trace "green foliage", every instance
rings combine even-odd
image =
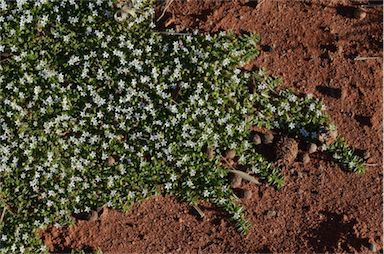
[[[221,164],[222,154],[229,149],[236,151],[238,164],[251,170],[251,174],[278,188],[282,187],[284,181],[282,172],[255,150],[255,145],[249,142],[251,126],[256,126],[283,131],[308,139],[315,139],[320,129],[329,124],[322,103],[309,96],[302,98],[287,90],[275,91],[280,79],[269,76],[262,70],[250,73],[240,70],[244,64],[259,54],[256,46],[260,37],[255,34],[238,37],[228,31],[213,35],[196,33],[183,35],[155,31],[153,6],[150,1],[132,0],[131,5],[116,7],[111,1],[103,0],[90,1],[0,0],[0,210],[3,214],[0,224],[0,251],[4,253],[34,253],[47,251],[37,236],[37,230],[53,224],[57,227],[72,225],[72,213],[86,213],[104,205],[126,211],[133,203],[158,194],[172,194],[194,206],[203,199],[217,205],[229,214],[242,233],[247,233],[250,226],[228,183],[228,170]],[[341,156],[336,158],[344,165],[360,165],[360,160],[346,152],[347,147],[338,143],[330,151]],[[209,159],[204,150],[207,146],[214,150],[214,157]],[[346,167],[360,173],[360,168]]]
[[[365,171],[364,162],[362,158],[357,155],[353,149],[349,148],[345,140],[341,137],[339,137],[335,142],[328,147],[327,146],[327,151],[331,154],[334,160],[343,166],[343,168],[347,169],[349,171],[359,173],[364,173]]]

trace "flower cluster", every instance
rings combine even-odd
[[[102,206],[126,210],[135,202],[159,194],[173,194],[194,206],[201,200],[206,200],[221,207],[230,214],[242,232],[246,233],[249,225],[228,184],[228,171],[221,162],[222,154],[231,148],[239,155],[238,163],[250,168],[252,174],[277,187],[281,187],[284,181],[281,171],[259,154],[249,139],[252,126],[283,130],[304,138],[315,138],[322,127],[327,126],[329,121],[320,102],[310,97],[302,98],[287,90],[275,92],[279,79],[268,76],[262,69],[251,74],[241,70],[241,66],[258,54],[256,45],[259,39],[257,35],[237,37],[231,33],[223,32],[214,35],[193,33],[185,35],[157,32],[152,20],[154,13],[152,3],[144,0],[127,1],[116,4],[109,0],[86,1],[64,0],[59,1],[41,0],[0,1],[0,251],[6,253],[45,252],[46,248],[36,236],[36,230],[52,224],[58,227],[72,223],[72,213],[88,213]],[[206,156],[205,147],[213,148],[213,158]]]

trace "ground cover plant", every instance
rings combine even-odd
[[[252,126],[277,131],[308,142],[316,142],[346,169],[355,172],[363,172],[363,163],[340,137],[334,141],[336,132],[321,102],[309,95],[299,96],[288,90],[279,90],[277,86],[280,80],[270,76],[264,71],[247,72],[240,70],[243,65],[258,54],[257,45],[259,38],[254,34],[239,37],[225,32],[213,35],[176,33],[156,31],[153,21],[153,2],[135,1],[118,4],[108,1],[0,1],[0,179],[1,221],[0,248],[3,253],[46,251],[36,234],[36,230],[52,224],[63,226],[71,224],[73,214],[88,213],[104,205],[118,209],[128,210],[134,202],[159,194],[172,194],[196,207],[201,199],[211,202],[229,213],[241,232],[246,233],[249,226],[229,184],[228,176],[230,172],[255,182],[260,180],[280,188],[283,184],[283,175],[278,165],[268,160],[257,151],[257,144],[252,141]],[[236,167],[230,165],[229,161],[236,161]]]

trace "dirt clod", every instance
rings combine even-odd
[[[264,144],[270,144],[272,143],[274,139],[274,135],[271,133],[266,133],[262,136],[263,138],[262,140]]]
[[[293,161],[297,158],[298,152],[298,144],[296,140],[291,138],[285,137],[281,137],[283,138],[280,138],[276,145],[276,158],[277,162],[279,165],[288,166],[293,163]]]

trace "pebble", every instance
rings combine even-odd
[[[96,221],[98,218],[98,213],[95,211],[91,211],[90,215],[89,216],[88,221]]]
[[[257,134],[256,133],[253,137],[253,143],[257,145],[261,144],[262,142],[260,136]]]
[[[310,157],[308,153],[305,153],[303,156],[302,160],[304,164],[306,164],[310,162]]]
[[[242,178],[236,174],[234,174],[231,180],[231,187],[234,188],[238,188],[240,187],[242,182]]]
[[[312,142],[309,146],[308,151],[308,153],[313,153],[317,151],[317,145],[313,143]]]
[[[360,20],[364,19],[367,15],[367,14],[363,9],[359,8],[357,8],[354,12],[354,17]]]
[[[274,210],[269,210],[266,215],[267,218],[271,218],[276,216],[277,212]]]
[[[107,160],[108,166],[113,166],[115,163],[116,162],[114,157],[113,156],[109,156]]]
[[[249,200],[252,196],[252,191],[248,190],[244,190],[243,193],[243,197],[245,200]]]
[[[273,142],[274,137],[272,133],[267,133],[263,135],[263,143],[265,144],[269,144]]]
[[[368,160],[371,156],[370,152],[367,150],[365,150],[363,154],[363,156],[364,160]]]
[[[234,159],[236,155],[236,152],[233,150],[229,150],[228,152],[227,150],[226,156],[225,154],[226,159]]]

